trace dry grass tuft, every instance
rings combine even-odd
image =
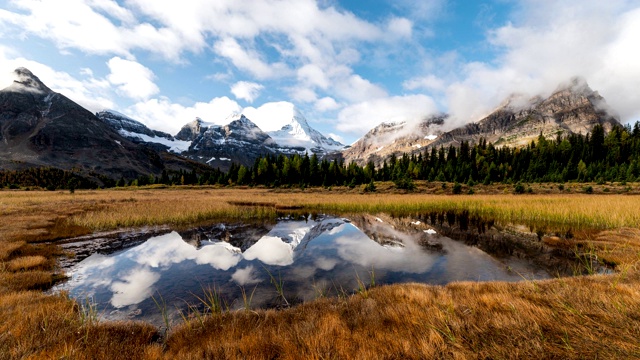
[[[0,241],[0,261],[3,261],[7,259],[16,251],[23,247],[23,246],[27,243],[23,241],[3,242]]]
[[[12,260],[8,263],[7,269],[12,272],[31,269],[39,267],[47,263],[47,258],[38,254],[37,256],[28,256],[16,258]]]
[[[631,267],[636,270],[640,270],[640,228],[619,228],[621,229],[603,231],[589,238],[582,240],[587,246],[595,248],[599,256],[605,261],[609,263],[614,264],[622,268]]]

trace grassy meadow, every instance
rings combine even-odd
[[[396,193],[390,184],[377,184],[378,192],[363,194],[360,188],[309,189],[215,188],[202,187],[138,188],[67,192],[23,191],[0,191],[0,358],[120,358],[124,359],[197,358],[363,358],[640,358],[640,198],[637,185],[603,186],[592,184],[594,194],[584,194],[581,183],[561,189],[551,185],[533,185],[532,194],[512,195],[513,186],[475,186],[473,195],[450,195],[450,190],[438,184],[419,184],[417,193]],[[41,292],[64,277],[56,270],[56,259],[65,255],[54,241],[104,230],[160,225],[182,228],[222,219],[275,219],[279,212],[292,209],[340,214],[385,212],[408,216],[431,211],[468,210],[469,214],[548,229],[573,229],[574,238],[562,241],[562,246],[586,246],[602,260],[617,265],[614,274],[509,283],[454,283],[444,286],[409,284],[376,287],[347,297],[325,298],[283,310],[257,310],[216,313],[203,319],[177,324],[165,335],[151,325],[139,323],[98,322],[94,311],[62,294],[48,295]]]

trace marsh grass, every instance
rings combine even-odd
[[[257,288],[257,284],[249,295],[248,295],[244,286],[239,286],[243,303],[242,303],[244,311],[247,312],[252,310],[252,303],[253,297]]]
[[[7,269],[14,272],[19,271],[27,270],[40,267],[46,263],[48,259],[41,255],[37,255],[35,256],[27,256],[16,258],[12,260],[8,263]]]
[[[610,186],[612,195],[577,194],[580,188],[568,183],[562,194],[542,194],[542,188],[534,186],[534,195],[501,195],[498,186],[487,196],[488,187],[474,186],[476,194],[451,197],[434,194],[447,192],[438,185],[417,183],[417,192],[408,194],[388,193],[387,184],[376,184],[377,192],[359,195],[358,190],[334,189],[277,190],[259,189],[168,188],[156,189],[60,192],[16,191],[0,193],[0,358],[107,358],[140,359],[173,358],[182,359],[205,358],[353,358],[358,359],[381,358],[640,358],[640,211],[640,197],[614,194],[619,190]],[[573,229],[573,240],[558,245],[592,250],[599,259],[617,268],[614,274],[511,283],[454,283],[444,286],[409,284],[374,287],[375,275],[371,273],[366,297],[357,296],[334,284],[338,298],[324,298],[278,311],[250,310],[253,294],[241,287],[245,311],[223,311],[211,317],[212,310],[206,310],[199,316],[186,316],[163,336],[151,324],[85,321],[93,316],[63,294],[47,295],[38,290],[47,289],[57,278],[54,259],[63,254],[59,247],[45,242],[115,228],[166,224],[177,227],[220,219],[273,220],[284,209],[342,214],[353,212],[385,212],[408,216],[429,212],[467,210],[473,215],[519,224],[532,224],[551,229]],[[36,266],[10,266],[34,262]],[[602,192],[594,185],[594,194]]]
[[[157,299],[155,295],[151,297],[161,315],[164,325],[164,330],[165,336],[171,329],[171,320],[169,314],[168,308],[166,302],[162,296],[158,291],[157,294]]]
[[[278,273],[278,278],[276,279],[270,271],[265,267],[263,267],[269,276],[270,280],[270,282],[274,287],[278,296],[278,298],[282,299],[283,303],[283,306],[287,307],[291,306],[288,300],[286,299],[284,291],[284,281],[282,278],[280,273]]]
[[[202,289],[203,295],[201,296],[194,295],[200,302],[204,307],[208,313],[213,314],[218,314],[226,310],[228,311],[229,307],[225,300],[223,299],[222,294],[220,289],[214,285],[213,287],[203,287]]]
[[[70,221],[81,229],[100,230],[161,224],[191,224],[216,219],[274,219],[282,209],[295,208],[312,212],[326,212],[340,214],[369,212],[374,213],[384,212],[399,215],[408,215],[436,211],[468,211],[470,215],[496,219],[505,222],[545,226],[549,228],[596,229],[610,229],[640,226],[639,197],[620,195],[593,196],[581,194],[545,195],[460,195],[453,197],[438,195],[413,193],[409,194],[389,194],[379,193],[364,195],[353,193],[341,193],[339,197],[332,191],[291,192],[284,196],[279,192],[265,189],[236,189],[184,190],[162,189],[126,192],[106,191],[91,195],[100,205],[89,211],[72,215]],[[87,196],[78,191],[75,196],[81,199]]]

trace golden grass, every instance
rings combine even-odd
[[[354,295],[344,300],[322,299],[287,310],[227,313],[208,318],[203,325],[194,323],[180,327],[168,338],[165,357],[175,359],[215,358],[350,359],[392,358],[397,359],[466,358],[559,358],[567,359],[596,358],[626,359],[640,356],[640,323],[637,317],[640,312],[640,284],[637,274],[613,285],[609,276],[581,277],[547,281],[512,283],[455,283],[442,287],[417,284],[392,285],[371,289],[366,296]]]
[[[6,241],[8,242],[0,242],[0,261],[2,261],[8,258],[12,253],[26,245],[26,242],[22,241],[16,241],[10,242]]]
[[[16,258],[10,261],[7,266],[8,270],[13,272],[22,270],[26,270],[35,268],[40,267],[46,264],[47,258],[41,255],[35,256],[28,256]]]
[[[0,358],[177,358],[184,359],[207,358],[350,358],[640,358],[640,211],[640,197],[624,195],[541,194],[535,195],[502,194],[510,188],[478,189],[500,193],[465,196],[433,195],[441,189],[425,190],[424,183],[421,189],[430,193],[399,194],[391,193],[358,194],[358,190],[336,189],[287,190],[249,189],[180,188],[61,192],[0,192]],[[343,299],[322,299],[286,310],[224,313],[208,317],[203,326],[195,322],[178,327],[160,344],[158,330],[148,325],[128,323],[97,323],[89,321],[77,303],[61,295],[46,295],[33,289],[47,289],[57,278],[54,259],[63,254],[57,246],[42,242],[116,228],[166,224],[182,226],[224,218],[247,219],[273,219],[281,209],[301,208],[305,211],[341,213],[358,212],[388,212],[405,215],[444,210],[469,210],[472,215],[488,216],[500,221],[530,224],[544,227],[582,229],[571,244],[593,249],[600,258],[618,265],[616,274],[518,283],[455,283],[443,287],[412,284],[385,286]]]
[[[415,193],[409,194],[392,194],[378,193],[362,195],[355,191],[317,189],[285,193],[264,189],[182,189],[171,188],[167,189],[141,189],[129,191],[116,190],[98,191],[78,191],[73,195],[61,193],[35,192],[13,194],[2,202],[10,205],[28,203],[37,208],[41,206],[54,207],[60,204],[71,221],[62,221],[55,230],[59,233],[80,233],[90,231],[163,224],[184,225],[197,223],[219,218],[249,219],[254,218],[274,218],[279,209],[298,208],[302,207],[307,210],[339,213],[360,212],[388,212],[402,214],[448,210],[468,210],[474,215],[494,218],[501,221],[542,225],[557,228],[585,228],[608,229],[640,226],[640,197],[625,195],[552,194],[548,195],[471,195],[449,196]],[[52,237],[52,234],[33,234],[32,238]],[[249,207],[231,204],[252,204],[264,206]],[[27,233],[38,229],[18,229]]]
[[[45,295],[40,292],[27,291],[0,295],[0,358],[62,358],[85,359],[140,359],[156,334],[156,330],[151,326],[143,324],[92,324],[82,320],[77,304],[63,295]]]

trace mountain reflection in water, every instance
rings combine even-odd
[[[333,295],[353,292],[358,286],[358,278],[368,285],[372,272],[377,284],[412,282],[439,284],[465,280],[478,281],[498,280],[511,281],[549,277],[546,272],[523,261],[511,258],[497,259],[478,249],[442,236],[423,226],[401,226],[391,220],[362,214],[349,220],[332,217],[309,218],[301,220],[284,219],[273,225],[220,224],[181,236],[177,231],[150,238],[140,245],[107,255],[96,253],[72,267],[70,281],[57,286],[55,290],[68,290],[73,297],[94,301],[103,317],[109,319],[143,319],[158,324],[162,323],[157,301],[161,298],[173,319],[179,318],[178,311],[187,311],[189,305],[199,304],[196,296],[202,297],[203,289],[216,287],[231,310],[243,308],[242,291],[253,295],[251,306],[255,308],[277,307],[283,304],[272,282],[272,277],[283,282],[284,295],[290,303],[312,300],[320,295]]]

